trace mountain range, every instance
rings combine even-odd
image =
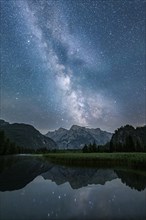
[[[110,141],[113,134],[105,131],[103,131],[99,128],[92,129],[84,127],[76,126],[78,125],[74,125],[68,130],[64,128],[60,128],[57,130],[53,131],[49,131],[46,135],[48,137],[54,140],[57,144],[60,150],[61,149],[82,149],[85,144],[89,144],[94,142],[98,145],[103,145]]]
[[[97,146],[102,145],[103,150],[104,149],[103,145],[107,145],[110,151],[122,151],[120,152],[128,151],[132,152],[139,151],[146,151],[146,126],[134,128],[133,126],[129,125],[123,126],[117,129],[114,134],[104,131],[99,128],[94,128],[96,129],[90,128],[82,127],[74,125],[68,130],[64,128],[60,128],[54,131],[50,131],[45,135],[42,134],[36,129],[31,125],[20,123],[15,123],[11,124],[3,120],[0,120],[0,131],[4,131],[6,137],[9,138],[10,142],[14,142],[17,146],[34,150],[41,149],[53,150],[54,149],[82,149],[86,143],[88,145],[95,143]],[[0,141],[1,143],[1,138]]]

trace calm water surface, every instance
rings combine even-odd
[[[132,171],[110,169],[86,168],[79,168],[77,167],[73,168],[56,165],[50,163],[37,157],[10,156],[0,157],[0,219],[16,220],[27,219],[25,220],[38,219],[95,219],[142,219],[146,219],[146,176]]]

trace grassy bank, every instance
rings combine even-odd
[[[146,153],[51,153],[49,154],[45,154],[44,157],[45,157],[52,162],[68,165],[86,166],[109,167],[125,167],[135,169],[146,170]]]

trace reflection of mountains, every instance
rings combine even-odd
[[[110,181],[116,178],[118,178],[117,177],[116,173],[112,170],[110,169],[106,169],[80,168],[74,167],[76,168],[71,167],[55,166],[53,168],[41,175],[45,178],[43,179],[50,179],[59,185],[65,183],[65,182],[69,182],[70,186],[74,189],[80,188],[84,186],[86,186],[90,184],[100,184],[104,185],[107,181]]]
[[[68,167],[56,165],[51,164],[39,158],[33,157],[16,157],[10,156],[12,157],[4,157],[0,158],[0,191],[5,191],[9,190],[9,191],[23,188],[35,178],[39,175],[42,175],[44,179],[48,179],[53,181],[59,185],[68,182],[73,189],[82,188],[80,187],[86,186],[90,184],[104,184],[108,181],[110,181],[116,178],[120,178],[122,182],[129,186],[138,190],[143,190],[146,186],[146,176],[139,175],[139,174],[126,171],[118,170],[106,169],[86,168]]]
[[[110,181],[117,178],[120,178],[122,182],[130,187],[140,191],[145,189],[146,185],[146,176],[141,175],[137,173],[132,173],[131,171],[123,170],[104,169],[86,168],[75,168],[59,166],[55,166],[45,173],[41,175],[46,179],[50,179],[59,185],[65,183],[65,182],[69,182],[70,186],[74,189],[80,188],[84,186],[86,186],[90,184],[99,184],[103,185],[108,181]]]

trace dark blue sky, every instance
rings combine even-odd
[[[127,123],[137,126],[145,124],[146,99],[145,95],[146,91],[145,42],[145,20],[146,0],[60,0],[56,1],[52,0],[11,0],[9,1],[1,0],[1,95],[1,118],[11,122],[22,122],[31,124],[43,132],[61,127],[69,128],[73,124],[77,124],[82,126],[97,127],[110,131],[114,131],[118,127]]]

